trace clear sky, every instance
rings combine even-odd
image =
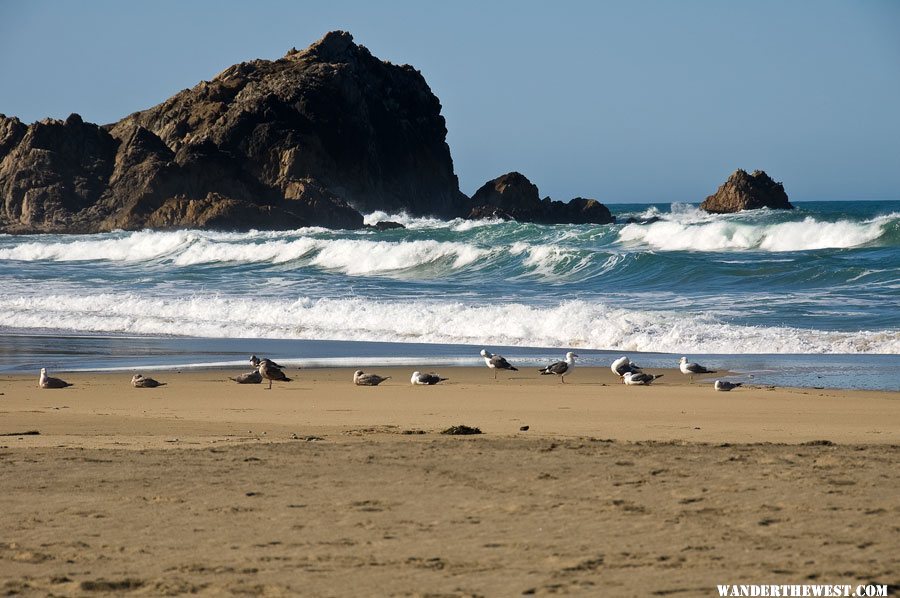
[[[518,169],[556,200],[586,195],[607,202],[700,201],[737,168],[762,169],[784,183],[791,200],[900,199],[900,1],[637,1],[633,2],[395,1],[236,2],[0,0],[0,112],[28,121],[78,112],[88,121],[106,123],[159,102],[239,61],[280,57],[291,47],[303,48],[331,29],[345,29],[378,57],[419,68],[443,104],[455,166],[463,191],[470,194],[487,179]]]

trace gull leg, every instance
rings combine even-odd
[[[497,380],[497,371],[498,370],[494,369],[494,379]]]
[[[270,377],[269,382],[269,384],[268,389],[271,390],[272,386],[272,380]]]

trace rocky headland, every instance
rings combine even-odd
[[[362,213],[378,210],[447,218],[496,216],[536,222],[608,222],[612,216],[599,202],[579,198],[567,204],[538,198],[536,188],[514,172],[487,183],[472,200],[460,191],[446,137],[447,131],[440,104],[420,72],[408,65],[397,65],[377,59],[346,32],[334,31],[301,52],[293,49],[279,60],[255,60],[235,65],[158,105],[108,125],[90,124],[74,113],[65,120],[47,119],[28,125],[13,117],[0,116],[0,231],[11,233],[82,233],[150,228],[290,229],[308,225],[351,229],[364,227]]]

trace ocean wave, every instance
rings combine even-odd
[[[485,267],[496,267],[511,276],[536,275],[555,280],[575,276],[593,263],[590,252],[559,244],[555,239],[540,243],[514,242],[506,245],[473,233],[467,237],[442,235],[446,238],[467,240],[439,240],[431,238],[409,238],[381,240],[367,234],[343,233],[325,233],[303,230],[278,233],[265,232],[221,233],[202,231],[147,231],[65,238],[53,237],[44,241],[14,242],[0,248],[0,260],[32,262],[82,262],[171,265],[183,268],[214,265],[275,265],[290,264],[354,276],[418,277],[425,278],[450,274],[462,270],[475,271]]]
[[[364,275],[403,270],[447,261],[452,269],[462,268],[489,254],[488,250],[464,243],[427,240],[407,241],[396,243],[352,240],[319,241],[319,253],[311,260],[312,265],[328,269],[334,269],[349,275]]]
[[[284,233],[277,235],[255,233],[215,233],[194,231],[155,232],[143,231],[110,238],[95,236],[85,239],[75,237],[47,242],[26,242],[0,248],[0,260],[71,262],[78,261],[121,262],[131,263],[160,262],[183,267],[197,265],[225,263],[266,264],[281,264],[305,259],[309,265],[350,275],[378,274],[443,263],[450,269],[462,268],[490,254],[491,250],[468,243],[451,241],[422,240],[378,241],[362,238],[324,238]]]
[[[470,220],[459,218],[444,220],[432,217],[415,217],[403,212],[391,214],[383,211],[376,211],[364,216],[364,224],[371,226],[384,221],[396,222],[411,230],[438,229],[447,229],[457,232],[463,232],[478,228],[500,224],[505,221],[498,219],[488,219]]]
[[[686,319],[680,312],[622,309],[595,302],[575,300],[556,306],[538,306],[519,303],[468,303],[448,301],[375,301],[363,299],[260,299],[220,296],[153,298],[132,294],[105,294],[25,296],[0,296],[6,309],[0,315],[0,327],[7,329],[45,329],[75,332],[96,332],[238,338],[280,338],[566,347],[654,352],[725,353],[900,353],[900,332],[890,330],[849,332],[798,329],[784,326],[748,326],[726,323],[711,315],[695,314]]]
[[[779,252],[852,248],[874,243],[884,236],[891,225],[895,224],[900,215],[892,214],[864,221],[853,221],[843,220],[834,222],[820,221],[808,216],[801,221],[771,223],[755,222],[743,222],[736,219],[714,218],[699,220],[692,214],[685,219],[662,220],[651,224],[627,224],[619,232],[619,241],[630,248],[644,246],[655,250],[670,251],[719,251],[752,250],[770,252]]]

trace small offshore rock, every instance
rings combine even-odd
[[[398,222],[392,221],[380,221],[372,225],[367,225],[367,227],[378,231],[382,231],[400,229],[405,229],[406,227],[402,224]]]
[[[745,170],[738,169],[719,187],[715,194],[707,197],[700,205],[700,209],[712,213],[733,213],[745,210],[765,208],[776,209],[793,209],[782,183],[776,182],[763,171],[756,170],[748,174]]]

